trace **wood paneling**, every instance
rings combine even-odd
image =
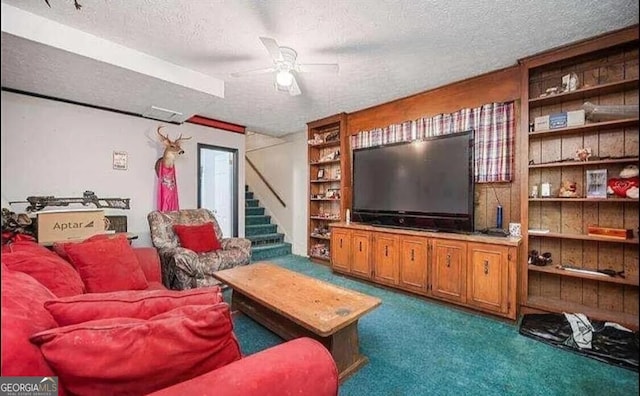
[[[507,68],[486,74],[420,93],[415,95],[354,112],[348,115],[348,135],[354,134],[359,131],[382,127],[395,123],[436,115],[442,113],[450,113],[465,108],[476,107],[487,103],[512,101],[520,98],[519,79],[519,70],[517,66]]]

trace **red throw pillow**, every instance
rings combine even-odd
[[[85,287],[83,282],[76,270],[66,261],[56,255],[42,254],[26,250],[2,254],[2,262],[10,269],[26,273],[34,278],[46,287],[54,294],[58,297],[74,296],[85,292]]]
[[[2,246],[2,253],[18,252],[22,252],[27,251],[33,253],[37,253],[45,255],[55,255],[55,253],[46,247],[37,243],[37,242],[29,240],[16,240]]]
[[[68,255],[65,250],[67,245],[71,244],[101,240],[118,237],[122,237],[120,235],[112,234],[96,234],[84,240],[73,241],[65,242],[54,242],[52,246],[53,251],[61,257],[66,260],[70,261]]]
[[[123,290],[142,290],[147,288],[148,284],[137,258],[132,248],[124,235],[118,237],[65,245],[65,250],[72,264],[77,270],[85,285],[88,292],[107,292]]]
[[[208,222],[200,225],[174,225],[173,228],[178,237],[181,246],[197,253],[202,253],[219,250],[222,248],[220,242],[215,233],[214,227],[212,222]]]
[[[29,342],[29,338],[32,334],[57,327],[56,323],[53,318],[44,307],[44,302],[55,297],[46,287],[27,274],[9,269],[3,263],[1,279],[1,376],[52,376],[56,375],[46,362],[38,347]],[[1,258],[4,260],[4,253]]]
[[[184,306],[146,320],[130,318],[116,318],[86,322],[75,325],[60,327],[34,334],[30,340],[40,346],[43,355],[70,393],[81,395],[114,395],[118,394],[141,395],[184,381],[226,365],[241,358],[238,342],[233,334],[229,308],[226,303],[209,305]]]
[[[181,306],[192,305],[210,305],[219,303],[224,301],[219,286],[211,286],[213,287],[193,289],[179,291],[171,290],[133,291],[123,291],[107,293],[93,293],[70,297],[51,300],[44,303],[45,307],[60,326],[76,324],[93,320],[121,317],[127,317],[141,319],[148,319],[159,314],[172,310]]]

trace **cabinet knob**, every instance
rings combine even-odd
[[[451,256],[452,255],[448,254],[446,256],[446,266],[449,268],[451,265]]]
[[[489,271],[489,262],[488,260],[484,260],[484,274],[487,275],[488,275]]]

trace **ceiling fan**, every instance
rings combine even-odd
[[[273,66],[249,71],[230,73],[234,77],[240,77],[275,72],[275,84],[276,90],[283,91],[288,91],[291,96],[301,95],[301,91],[294,75],[298,73],[315,72],[327,72],[334,73],[338,72],[339,68],[337,64],[301,64],[296,62],[297,53],[294,49],[278,45],[275,39],[266,37],[259,37],[262,43],[265,47],[272,58],[273,62]]]

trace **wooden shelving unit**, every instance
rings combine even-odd
[[[540,267],[528,264],[526,258],[521,260],[520,303],[524,310],[555,312],[581,312],[595,319],[613,321],[638,330],[638,199],[613,196],[605,198],[586,198],[586,170],[607,169],[607,178],[616,177],[625,165],[639,164],[638,141],[638,115],[603,121],[587,119],[584,125],[530,132],[529,125],[535,117],[581,109],[585,101],[597,106],[638,105],[638,25],[628,28],[520,60],[523,86],[522,93],[520,146],[522,175],[521,204],[524,251],[550,252],[554,265]],[[588,235],[590,225],[634,230],[634,238],[622,239]],[[578,76],[579,86],[576,90],[543,97],[548,88],[561,87],[562,76],[573,72]],[[625,277],[613,277],[563,270],[555,266],[565,264],[591,271],[604,270],[624,271]],[[559,197],[559,189],[563,182],[576,182],[579,198]],[[542,183],[551,183],[551,197],[542,198],[529,196],[533,186]],[[593,158],[584,162],[569,160],[575,157],[576,150],[589,147]],[[533,229],[546,229],[546,233],[528,232]]]
[[[344,187],[350,178],[350,171],[348,151],[345,135],[346,131],[346,114],[342,113],[329,117],[308,123],[309,202],[308,209],[308,254],[311,259],[326,265],[330,263],[331,251],[329,224],[343,220],[347,202],[349,189]]]

